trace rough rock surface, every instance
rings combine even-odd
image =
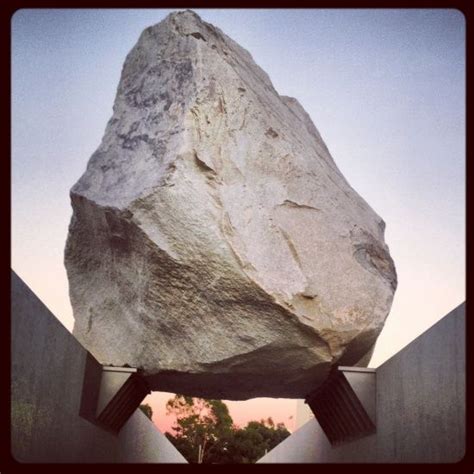
[[[74,335],[103,363],[142,367],[154,389],[222,399],[243,399],[259,396],[301,398],[320,384],[334,364],[351,365],[368,358],[390,308],[396,286],[396,272],[384,241],[384,222],[350,186],[339,171],[313,123],[296,99],[278,95],[266,73],[256,65],[249,53],[215,27],[202,21],[195,13],[188,11],[171,14],[160,23],[145,30],[125,61],[113,111],[100,146],[89,161],[86,171],[70,191],[73,210],[65,256],[75,320]]]

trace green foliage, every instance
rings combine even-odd
[[[214,453],[219,450],[220,440],[226,438],[232,430],[232,419],[225,404],[219,400],[207,400],[177,395],[167,403],[167,412],[176,415],[176,423],[174,427],[175,435],[166,432],[167,436],[188,461],[197,463],[206,462],[212,462]]]
[[[144,414],[152,421],[153,411],[150,405],[146,404],[141,404],[139,407]]]
[[[228,462],[254,463],[290,435],[283,422],[275,425],[272,419],[268,417],[268,420],[252,421],[248,423],[246,427],[237,431],[235,439],[231,446],[229,454],[231,458]]]
[[[239,428],[234,425],[227,406],[221,400],[207,400],[177,395],[167,403],[167,413],[176,415],[176,423],[173,427],[175,434],[165,433],[167,437],[190,463],[254,463],[270,450],[287,437],[290,433],[282,423],[275,425],[272,419],[249,422],[245,428]]]
[[[19,394],[12,392],[11,407],[11,432],[12,452],[17,460],[27,459],[30,455],[31,444],[35,433],[44,432],[48,432],[54,428],[54,425],[57,420],[57,415],[50,406],[44,404],[43,406],[36,403],[21,399]],[[28,395],[25,392],[24,396]]]
[[[35,419],[35,414],[37,411],[35,405],[21,400],[11,400],[11,432],[12,448],[16,457],[20,459],[28,454],[28,448],[31,441]]]

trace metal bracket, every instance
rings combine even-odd
[[[305,401],[309,406],[332,445],[337,445],[373,434],[376,430],[376,371],[372,369],[340,366],[333,370],[323,385],[308,395]]]
[[[129,367],[123,367],[103,366],[88,353],[85,366],[83,390],[79,415],[113,433],[118,433],[143,400],[151,391],[148,385],[138,369]]]

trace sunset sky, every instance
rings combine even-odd
[[[386,222],[386,239],[397,269],[399,284],[391,311],[369,366],[377,367],[465,299],[465,24],[463,15],[457,10],[301,10],[257,10],[195,9],[202,19],[216,25],[250,52],[255,60],[269,75],[278,93],[296,97],[313,119],[340,170],[354,188]],[[124,59],[143,29],[162,20],[171,10],[73,10],[19,10],[12,19],[12,115],[12,267],[70,331],[73,325],[63,253],[71,211],[68,191],[83,173],[89,158],[99,144],[111,111]],[[296,400],[255,399],[250,401],[229,403],[235,423],[271,416],[293,429]],[[171,422],[164,415],[164,404],[171,394],[155,394],[148,398],[155,410],[155,421],[162,430]]]

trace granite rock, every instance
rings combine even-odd
[[[75,325],[73,331],[78,340],[104,364],[140,366],[153,389],[221,399],[245,399],[258,396],[300,398],[323,382],[332,366],[366,363],[390,309],[397,282],[395,268],[384,240],[384,222],[350,186],[338,169],[314,124],[296,99],[278,95],[266,73],[253,60],[250,54],[217,28],[202,21],[193,11],[172,13],[160,23],[145,30],[125,60],[113,110],[101,143],[90,159],[85,172],[70,192],[73,211],[65,253]]]

